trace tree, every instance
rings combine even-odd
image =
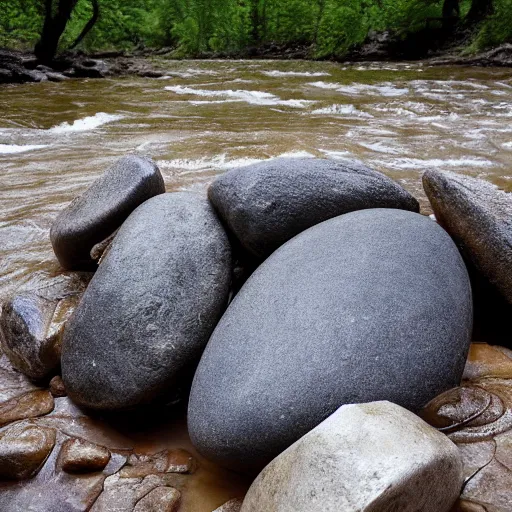
[[[55,0],[56,5],[54,5],[54,0],[44,0],[45,12],[45,17],[40,39],[35,46],[34,52],[38,60],[45,63],[51,63],[54,59],[57,52],[59,41],[74,10],[79,0]],[[75,42],[73,47],[79,43],[91,29],[96,22],[99,16],[99,9],[98,0],[92,0],[93,6],[93,16]]]
[[[482,21],[487,16],[493,12],[493,0],[473,0],[469,11],[465,20],[469,23],[474,23]]]

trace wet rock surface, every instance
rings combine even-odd
[[[0,83],[11,83],[42,82],[47,81],[60,82],[72,77],[77,78],[105,78],[113,73],[112,66],[102,59],[93,59],[83,55],[77,54],[73,56],[69,55],[58,58],[50,66],[42,64],[30,54],[20,52],[4,50],[0,50]]]
[[[242,500],[240,499],[235,498],[225,503],[225,504],[218,508],[213,511],[214,512],[240,512],[240,511],[242,504]]]
[[[230,249],[227,237],[213,210],[205,198],[189,193],[174,193],[156,196],[138,208],[123,225],[116,237],[108,254],[98,269],[73,317],[67,325],[63,340],[62,375],[68,395],[77,403],[87,407],[108,410],[125,409],[158,401],[172,402],[181,386],[186,387],[189,372],[194,369],[213,329],[227,302],[231,269]]]
[[[333,217],[357,210],[372,208],[396,208],[419,212],[419,204],[406,190],[385,175],[357,163],[342,163],[321,159],[281,158],[229,171],[217,178],[209,188],[208,195],[222,219],[246,249],[255,256],[263,259],[288,240],[310,227]]]
[[[61,377],[60,376],[56,376],[51,379],[51,380],[49,384],[49,389],[52,395],[53,396],[57,398],[60,397],[65,397],[67,394],[65,390],[65,387]]]
[[[457,444],[463,460],[465,481],[460,501],[454,512],[507,512],[512,502],[512,352],[504,348],[482,344],[473,344],[465,370],[463,386],[446,392],[429,403],[420,414],[424,419],[447,434],[449,438]]]
[[[22,480],[32,477],[40,468],[44,463],[55,445],[56,433],[53,429],[32,425],[16,424],[0,433],[0,478],[5,479]]]
[[[89,187],[84,194],[72,201],[70,205],[61,212],[53,224],[50,233],[53,249],[63,269],[86,269],[93,264],[90,253],[94,246],[109,237],[139,205],[152,197],[166,192],[162,176],[156,165],[149,159],[132,155],[120,159]]]
[[[178,450],[166,450],[153,454],[132,454],[129,458],[126,465],[120,473],[123,478],[137,478],[159,473],[171,473],[190,474],[194,472],[196,468],[196,461],[188,451],[176,449]]]
[[[99,471],[103,470],[110,460],[111,455],[108,449],[102,446],[79,439],[70,439],[62,445],[59,457],[59,463],[63,470],[69,473],[85,473]]]
[[[113,510],[124,510],[136,512],[153,512],[153,510],[163,510],[166,512],[174,512],[179,504],[180,494],[181,493],[168,484],[168,480],[164,477],[160,475],[150,475],[143,478],[124,478],[117,475],[113,475],[105,480],[103,492],[92,508],[90,512],[110,512]],[[168,508],[158,509],[154,508],[161,504]]]
[[[243,502],[241,512],[259,512],[265,510],[276,512],[310,512],[314,510],[356,510],[364,512],[389,510],[433,512],[449,512],[459,495],[463,480],[461,457],[456,446],[445,437],[409,411],[388,402],[375,402],[366,404],[344,406],[274,459],[258,476],[250,488]]]
[[[18,420],[37,417],[50,413],[54,408],[54,400],[50,392],[46,390],[34,390],[12,398],[0,404],[0,427]]]
[[[457,248],[445,231],[429,219],[414,213],[390,209],[374,209],[350,213],[325,222],[307,230],[283,246],[261,265],[236,296],[213,333],[196,372],[189,401],[189,427],[191,438],[200,453],[226,467],[253,470],[258,469],[344,404],[386,399],[417,411],[438,393],[459,384],[469,346],[472,318],[471,292],[467,273]]]
[[[60,365],[61,347],[61,337],[65,322],[70,316],[78,303],[79,295],[71,295],[61,299],[51,299],[37,295],[25,293],[16,296],[2,305],[0,316],[0,338],[1,346],[15,368],[34,380],[44,379],[57,371]]]

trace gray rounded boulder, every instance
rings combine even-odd
[[[501,190],[495,185],[486,181],[453,173],[430,170],[423,174],[423,185],[438,221],[450,234],[459,246],[463,254],[471,263],[503,296],[512,305],[512,194]]]
[[[162,194],[149,200],[134,211],[124,223],[87,289],[79,306],[65,328],[62,349],[62,377],[68,394],[78,405],[101,410],[122,410],[161,401],[171,401],[186,376],[194,370],[208,339],[225,307],[228,297],[231,267],[230,247],[224,230],[206,198],[189,193]]]
[[[281,247],[256,270],[239,292],[216,327],[198,366],[191,391],[188,416],[189,431],[194,445],[207,458],[232,469],[251,471],[258,470],[344,404],[388,400],[416,412],[438,394],[459,384],[469,347],[472,324],[471,289],[466,269],[457,248],[447,233],[430,219],[415,213],[390,209],[369,209],[340,216],[310,228]]]
[[[59,215],[51,227],[50,237],[54,252],[62,267],[67,270],[87,269],[95,265],[89,253],[94,246],[108,237],[119,228],[132,211],[145,201],[154,196],[165,192],[165,185],[161,174],[155,163],[147,158],[131,155],[120,159],[99,178],[79,197],[73,200]]]
[[[265,258],[285,242],[306,229],[331,218],[354,211],[371,208],[393,208],[419,212],[419,205],[416,199],[397,183],[380,173],[355,162],[348,164],[323,159],[299,158],[280,158],[229,171],[218,178],[209,186],[208,195],[222,219],[246,249],[259,258]]]

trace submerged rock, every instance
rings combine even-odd
[[[42,379],[49,376],[57,370],[60,365],[61,347],[61,336],[65,321],[70,317],[78,302],[79,296],[73,295],[61,300],[53,300],[27,293],[18,295],[4,304],[0,313],[0,336],[1,346],[15,368],[34,380]]]
[[[463,482],[461,458],[456,446],[444,436],[407,410],[386,401],[355,405],[345,405],[273,460],[260,474],[249,489],[240,512],[294,512],[341,511],[376,512],[391,510],[406,512],[448,512],[457,499]]]
[[[78,404],[92,408],[108,410],[125,409],[159,400],[171,401],[184,380],[195,367],[211,333],[227,302],[231,267],[228,238],[207,199],[188,193],[174,193],[157,196],[138,208],[123,225],[95,275],[73,317],[68,323],[64,334],[62,360],[62,376],[68,395]]]
[[[54,446],[56,438],[56,433],[54,429],[32,425],[17,424],[0,433],[0,479],[9,479],[20,480],[30,478],[39,470],[46,460]]]
[[[455,245],[446,232],[430,219],[414,213],[390,209],[373,209],[348,214],[332,219],[303,232],[278,250],[256,270],[232,302],[213,333],[196,372],[190,397],[188,420],[191,438],[197,449],[206,457],[228,467],[245,470],[260,469],[274,457],[344,404],[381,400],[388,400],[416,411],[439,393],[459,384],[468,351],[472,324],[471,290],[465,266]]]
[[[437,220],[449,233],[459,246],[463,254],[490,283],[495,286],[508,301],[512,305],[512,195],[500,190],[494,185],[486,181],[449,172],[427,171],[423,176],[423,184]]]
[[[138,206],[150,198],[165,192],[163,179],[157,166],[149,159],[131,155],[120,159],[89,187],[83,195],[75,199],[57,218],[51,228],[50,236],[54,251],[63,269],[71,270],[90,268],[93,263],[90,254],[92,248],[112,234]]]
[[[356,163],[347,164],[321,159],[280,158],[227,172],[216,179],[209,188],[208,195],[223,220],[245,248],[257,257],[265,258],[285,242],[306,229],[330,218],[354,211],[371,208],[396,208],[419,212],[418,201],[398,184],[381,173]]]

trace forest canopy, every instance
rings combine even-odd
[[[299,44],[309,47],[311,57],[320,58],[341,57],[354,46],[364,41],[370,32],[390,32],[399,37],[406,37],[424,29],[428,20],[440,20],[449,13],[457,14],[447,0],[96,0],[58,0],[73,5],[59,44],[60,49],[70,48],[78,39],[80,47],[86,50],[100,50],[172,47],[176,57],[192,57],[214,52],[236,54],[248,48],[270,43],[283,44]],[[474,36],[469,43],[471,49],[477,50],[512,40],[512,0],[455,0],[461,23],[470,22],[475,26]],[[0,46],[24,49],[34,47],[41,37],[48,6],[52,4],[52,0],[1,0],[0,21]],[[95,2],[99,8],[99,15],[93,24]],[[89,22],[85,37],[81,41],[80,36]]]

